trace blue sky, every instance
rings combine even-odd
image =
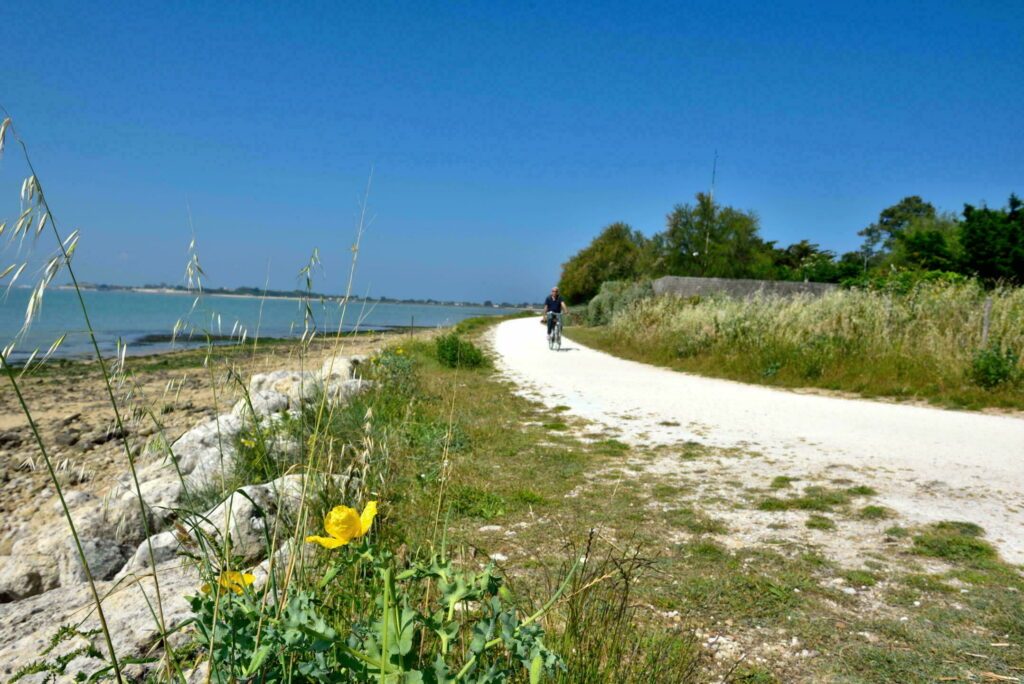
[[[202,261],[213,285],[296,286],[295,274],[317,246],[325,264],[317,289],[342,291],[360,194],[373,166],[370,212],[374,217],[361,257],[356,289],[376,295],[536,301],[557,278],[560,265],[607,224],[620,219],[649,234],[661,229],[666,212],[708,186],[715,150],[719,156],[716,196],[723,203],[758,212],[764,237],[785,244],[805,237],[839,253],[858,246],[857,231],[906,194],[920,194],[942,209],[959,211],[964,201],[1002,206],[1011,191],[1024,193],[1023,4],[1018,2],[750,3],[593,3],[33,3],[6,14],[0,30],[5,55],[0,96],[30,147],[58,219],[84,233],[76,264],[84,280],[132,284],[182,281],[189,233],[186,206],[191,207]],[[15,212],[22,167],[9,149],[0,163],[0,207],[5,217]]]

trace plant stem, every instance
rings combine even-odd
[[[16,394],[19,403],[28,421],[30,428],[47,468],[50,478],[54,485],[60,501],[61,507],[67,521],[97,610],[97,615],[102,629],[117,682],[123,682],[122,676],[100,598],[79,537],[61,487],[50,458],[40,434],[19,386],[13,370],[4,356],[0,353],[0,362],[10,381]]]

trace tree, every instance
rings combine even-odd
[[[990,283],[1002,281],[1024,285],[1024,214],[1021,201],[1015,195],[1011,195],[1008,209],[995,210],[984,207],[978,208],[966,204],[963,213],[964,219],[961,237],[965,270]]]
[[[961,227],[954,216],[943,215],[927,218],[912,219],[897,235],[890,257],[890,262],[896,266],[917,269],[959,272],[962,267]]]
[[[891,251],[899,235],[915,220],[936,218],[936,208],[917,195],[905,197],[896,204],[886,208],[880,212],[878,221],[861,230],[858,234],[865,238],[862,251],[867,261],[877,261],[879,257]]]
[[[835,282],[841,282],[848,279],[856,278],[864,273],[864,254],[860,251],[851,251],[843,254],[836,263],[836,271]]]
[[[646,240],[639,232],[634,230],[627,224],[619,222],[607,226],[590,244],[563,264],[559,286],[563,297],[570,303],[585,301],[596,295],[602,282],[613,280],[634,280],[641,274],[641,266]]]
[[[654,237],[652,270],[658,274],[736,278],[753,277],[770,277],[772,268],[771,246],[759,237],[759,224],[756,215],[715,204],[709,195],[698,192],[695,205],[677,205],[667,217],[665,231]]]

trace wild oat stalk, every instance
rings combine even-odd
[[[78,281],[71,263],[71,257],[77,245],[78,232],[74,231],[66,238],[62,238],[52,211],[29,154],[27,145],[17,134],[7,110],[0,106],[5,118],[4,134],[13,136],[19,145],[30,174],[22,185],[22,199],[30,205],[23,213],[19,223],[23,236],[30,222],[24,219],[30,214],[32,208],[42,209],[34,229],[36,237],[49,225],[58,245],[60,261],[53,257],[47,264],[43,279],[33,292],[26,314],[25,328],[30,325],[32,318],[38,311],[45,289],[61,266],[65,268],[72,283],[96,359],[102,375],[106,392],[114,412],[115,420],[138,499],[151,564],[158,612],[160,637],[168,657],[168,675],[171,675],[172,653],[166,641],[166,626],[159,586],[148,518],[127,432],[115,394],[108,366],[101,352]],[[111,657],[119,682],[121,676],[108,634],[106,630]],[[54,478],[54,485],[60,490],[60,483]],[[9,369],[5,356],[4,365]],[[8,377],[14,378],[8,370]]]
[[[293,548],[298,546],[302,540],[303,531],[308,525],[309,508],[307,504],[310,482],[310,475],[314,472],[321,443],[319,438],[323,428],[331,419],[335,408],[329,401],[328,391],[320,394],[315,421],[311,433],[310,443],[301,447],[306,450],[307,457],[306,472],[295,521]],[[338,353],[342,350],[342,331],[352,290],[362,238],[368,227],[367,217],[368,197],[372,183],[373,169],[371,169],[360,206],[359,217],[357,222],[355,240],[351,247],[352,258],[350,264],[346,288],[342,302],[338,327],[334,345],[331,351],[331,359],[327,374],[333,373],[333,365]],[[299,554],[291,553],[283,581],[279,605],[283,607]],[[306,277],[307,293],[311,288],[311,273],[310,264],[299,273]],[[318,251],[314,251],[313,259],[319,264]],[[304,351],[306,343],[300,346],[300,354]],[[308,301],[304,304],[308,312]]]

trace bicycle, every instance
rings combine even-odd
[[[555,317],[555,322],[547,336],[548,337],[549,349],[558,351],[561,347],[562,317],[562,313],[548,312],[547,314],[549,322],[551,317]]]

